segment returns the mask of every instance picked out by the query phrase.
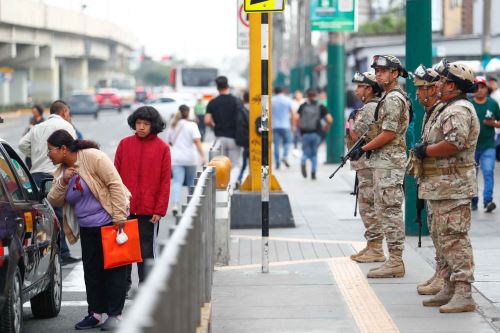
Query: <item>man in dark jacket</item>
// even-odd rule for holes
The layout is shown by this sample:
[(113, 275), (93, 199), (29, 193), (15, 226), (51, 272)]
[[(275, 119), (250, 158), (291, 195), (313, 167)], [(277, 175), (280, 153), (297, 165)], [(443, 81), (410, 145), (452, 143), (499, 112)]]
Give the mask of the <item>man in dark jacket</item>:
[[(115, 157), (115, 165), (124, 183), (132, 195), (130, 205), (130, 219), (138, 219), (142, 258), (145, 260), (156, 256), (156, 241), (160, 218), (166, 215), (170, 194), (171, 160), (170, 150), (168, 145), (156, 135), (165, 129), (165, 124), (157, 110), (149, 106), (143, 106), (134, 111), (128, 118), (128, 124), (135, 131), (134, 135), (122, 139), (118, 146)], [(143, 263), (138, 263), (138, 271), (140, 284), (146, 279)], [(131, 286), (131, 265), (128, 274), (129, 290)]]

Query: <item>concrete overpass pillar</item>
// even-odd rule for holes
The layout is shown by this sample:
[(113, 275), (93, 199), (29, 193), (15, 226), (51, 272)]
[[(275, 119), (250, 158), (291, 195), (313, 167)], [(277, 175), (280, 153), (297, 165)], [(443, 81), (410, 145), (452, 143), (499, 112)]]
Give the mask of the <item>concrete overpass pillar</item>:
[(28, 70), (17, 70), (12, 73), (12, 79), (10, 87), (10, 104), (24, 104), (28, 103), (29, 83)]
[(89, 61), (88, 67), (89, 71), (89, 87), (95, 87), (96, 84), (98, 80), (105, 79), (107, 76), (108, 71), (108, 67), (106, 61), (98, 60), (91, 60), (93, 61)]
[(63, 93), (63, 97), (66, 98), (70, 96), (73, 91), (78, 90), (84, 90), (89, 88), (89, 68), (87, 59), (64, 59), (63, 82), (64, 82)]
[(4, 106), (7, 105), (11, 104), (10, 101), (10, 82), (8, 82), (4, 80), (0, 81), (0, 105)]
[(59, 63), (58, 59), (53, 59), (53, 66), (45, 68), (33, 68), (31, 74), (31, 93), (32, 99), (34, 103), (48, 103), (59, 98)]

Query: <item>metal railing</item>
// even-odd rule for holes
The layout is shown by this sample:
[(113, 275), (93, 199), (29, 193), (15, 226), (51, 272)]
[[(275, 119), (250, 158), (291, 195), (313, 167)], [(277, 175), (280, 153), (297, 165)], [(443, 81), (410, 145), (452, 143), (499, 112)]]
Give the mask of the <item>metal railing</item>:
[(214, 230), (216, 201), (215, 184), (215, 168), (207, 167), (202, 173), (198, 173), (198, 177), (192, 194), (188, 196), (188, 203), (185, 207), (180, 221), (164, 244), (160, 255), (155, 261), (152, 269), (132, 305), (127, 311), (117, 332), (126, 333), (152, 332), (181, 333), (194, 333), (202, 323), (201, 317), (207, 317), (206, 313), (202, 315), (202, 308), (210, 308), (213, 266), (214, 268)]

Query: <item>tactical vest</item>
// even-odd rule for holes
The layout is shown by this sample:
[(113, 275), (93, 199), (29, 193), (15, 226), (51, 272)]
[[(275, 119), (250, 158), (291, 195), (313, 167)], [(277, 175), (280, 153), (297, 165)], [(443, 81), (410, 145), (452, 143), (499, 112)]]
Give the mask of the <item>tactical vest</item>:
[[(378, 98), (375, 98), (370, 100), (359, 109), (356, 110), (351, 113), (352, 116), (353, 112), (355, 115), (353, 119), (355, 124), (360, 115), (367, 106), (374, 104), (378, 104), (379, 100)], [(345, 132), (345, 142), (348, 149), (349, 149), (354, 145), (355, 141), (351, 139), (349, 133), (352, 129), (353, 128), (349, 128), (349, 130)], [(357, 133), (360, 135), (363, 133)], [(351, 118), (352, 117), (348, 118), (351, 119)]]
[[(372, 140), (382, 132), (382, 120), (379, 120), (379, 111), (382, 107), (385, 102), (386, 97), (391, 93), (392, 93), (402, 101), (406, 111), (408, 109), (408, 115), (404, 112), (400, 113), (399, 124), (401, 127), (404, 122), (410, 123), (413, 117), (413, 113), (412, 109), (411, 102), (408, 96), (399, 86), (388, 91), (381, 99), (377, 105), (374, 116), (374, 123), (370, 126), (369, 130), (368, 137), (370, 141)], [(392, 142), (394, 142), (406, 150), (406, 142), (405, 137), (396, 132), (396, 136)]]
[(477, 142), (474, 138), (474, 133), (479, 133), (479, 128), (474, 128), (476, 126), (473, 121), (475, 114), (475, 110), (473, 106), (465, 97), (461, 96), (460, 98), (456, 99), (445, 105), (444, 105), (442, 109), (434, 113), (430, 118), (424, 129), (423, 138), (423, 143), (432, 144), (438, 143), (437, 139), (430, 138), (431, 132), (442, 113), (448, 108), (457, 106), (465, 108), (471, 116), (471, 126), (466, 143), (465, 149), (462, 150), (451, 156), (443, 157), (428, 157), (423, 159), (423, 176), (449, 175), (454, 174), (463, 174), (474, 168), (476, 164), (474, 156)]

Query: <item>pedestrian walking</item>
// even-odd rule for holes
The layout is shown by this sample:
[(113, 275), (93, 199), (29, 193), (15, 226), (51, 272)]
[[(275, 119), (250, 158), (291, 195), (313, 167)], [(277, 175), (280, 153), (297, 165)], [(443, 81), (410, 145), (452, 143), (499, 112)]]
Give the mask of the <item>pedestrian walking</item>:
[(469, 312), (475, 310), (475, 304), (471, 292), (471, 284), (474, 280), (474, 265), (472, 249), (468, 233), (471, 221), (471, 198), (477, 194), (477, 185), (474, 153), (480, 129), (480, 123), (473, 105), (465, 95), (475, 90), (474, 73), (468, 66), (460, 62), (449, 62), (444, 59), (434, 67), (440, 78), (437, 87), (439, 91), (440, 101), (444, 104), (442, 110), (425, 124), (422, 143), (417, 144), (413, 149), (415, 156), (422, 161), (423, 170), (419, 182), (419, 198), (427, 200), (431, 215), (431, 233), (437, 234), (436, 252), (441, 258), (445, 270), (443, 288), (433, 297), (422, 302), (424, 306), (439, 307), (439, 311), (443, 313)]
[[(47, 140), (51, 134), (60, 129), (66, 130), (73, 138), (77, 137), (74, 129), (70, 122), (70, 110), (67, 104), (61, 100), (55, 100), (50, 107), (50, 114), (47, 120), (32, 127), (28, 133), (22, 137), (19, 143), (19, 149), (25, 156), (31, 158), (32, 165), (30, 171), (36, 184), (40, 188), (43, 179), (52, 178), (56, 168), (50, 159), (47, 154)], [(62, 234), (59, 240), (59, 247), (62, 266), (80, 261), (80, 259), (72, 257), (64, 234)], [(63, 218), (62, 209), (58, 207), (53, 207), (62, 229)]]
[(299, 115), (298, 117), (298, 111), (300, 107), (305, 101), (303, 94), (300, 90), (296, 90), (294, 93), (293, 101), (293, 115), (294, 123), (292, 137), (293, 135), (293, 149), (292, 153), (294, 157), (300, 157), (300, 152), (298, 148), (298, 144), (300, 140), (300, 130), (298, 124)]
[[(171, 169), (171, 156), (169, 147), (158, 135), (166, 126), (161, 116), (155, 108), (150, 106), (141, 106), (127, 118), (129, 127), (136, 133), (121, 140), (117, 148), (114, 164), (124, 183), (132, 195), (130, 206), (130, 214), (129, 219), (138, 219), (139, 232), (142, 258), (145, 261), (156, 257), (156, 243), (160, 218), (166, 215), (170, 193)], [(139, 282), (144, 282), (146, 275), (144, 263), (137, 263)], [(132, 285), (131, 273), (132, 266), (127, 265), (127, 294), (130, 290)]]
[(307, 92), (307, 101), (300, 106), (298, 112), (298, 122), (302, 138), (302, 147), (301, 172), (303, 177), (307, 179), (307, 168), (306, 164), (307, 160), (311, 160), (311, 179), (316, 180), (317, 162), (317, 155), (318, 147), (321, 141), (321, 134), (322, 130), (321, 123), (322, 118), (327, 124), (331, 124), (333, 120), (326, 107), (317, 102), (317, 92), (313, 89), (309, 89)]
[(371, 155), (370, 162), (373, 169), (374, 191), (374, 201), (377, 218), (382, 224), (389, 251), (389, 257), (382, 266), (373, 269), (367, 274), (368, 278), (378, 278), (401, 277), (406, 273), (403, 261), (403, 255), (405, 236), (403, 222), (402, 204), (404, 196), (403, 189), (403, 183), (407, 159), (406, 152), (406, 132), (411, 119), (411, 103), (407, 95), (398, 85), (398, 76), (407, 77), (408, 73), (402, 66), (398, 58), (392, 55), (378, 55), (373, 58), (371, 67), (375, 69), (377, 82), (383, 87), (385, 93), (377, 105), (374, 116), (375, 123), (370, 126), (369, 137), (370, 141), (359, 149), (356, 155), (360, 156), (369, 151)]
[[(23, 136), (27, 134), (30, 130), (31, 128), (40, 123), (46, 120), (43, 116), (44, 111), (42, 106), (36, 104), (34, 105), (33, 105), (31, 110), (32, 114), (32, 116), (30, 117), (28, 125), (23, 134)], [(32, 166), (31, 157), (26, 156), (28, 157), (25, 157), (25, 161), (28, 168), (31, 169)]]
[[(424, 108), (425, 112), (422, 130), (422, 135), (421, 142), (425, 142), (424, 135), (441, 111), (444, 104), (440, 103), (437, 84), (440, 78), (438, 73), (433, 69), (420, 65), (414, 72), (414, 85), (416, 88), (416, 94), (419, 102)], [(432, 227), (433, 213), (430, 209), (430, 205), (427, 204), (427, 219), (428, 229), (431, 233), (431, 237), (436, 251), (435, 258), (436, 264), (434, 273), (432, 277), (424, 282), (417, 285), (417, 292), (421, 295), (435, 295), (441, 290), (444, 284), (444, 278), (445, 270), (444, 263), (441, 259), (441, 256), (438, 252), (438, 240), (437, 229)], [(418, 181), (419, 174), (414, 174)], [(422, 166), (415, 166), (421, 170)]]
[(193, 186), (196, 175), (197, 166), (205, 162), (204, 152), (201, 142), (201, 135), (195, 122), (189, 120), (189, 107), (182, 104), (179, 108), (180, 115), (173, 121), (167, 133), (167, 140), (171, 148), (173, 180), (171, 198), (173, 215), (175, 216), (179, 213), (181, 189), (183, 185), (189, 187)]
[[(288, 168), (290, 165), (288, 159), (289, 146), (291, 142), (291, 134), (293, 127), (293, 103), (291, 99), (285, 95), (281, 87), (274, 87), (274, 96), (272, 96), (272, 131), (274, 147), (274, 157), (276, 170), (280, 168), (280, 161)], [(280, 146), (283, 145), (283, 154), (280, 158)]]
[[(249, 143), (248, 132), (247, 134), (247, 140), (243, 143), (242, 148), (243, 148), (242, 157), (242, 166), (239, 173), (235, 189), (239, 189), (241, 185), (243, 182), (243, 177), (245, 173), (245, 171), (249, 163)], [(245, 114), (247, 121), (249, 118), (249, 93), (250, 92), (246, 91), (243, 94), (243, 111)]]
[(204, 119), (206, 111), (206, 105), (202, 97), (197, 98), (197, 102), (194, 107), (194, 112), (196, 116), (197, 120), (198, 127), (201, 137), (201, 142), (205, 141), (204, 140), (206, 126), (204, 122)]
[(236, 144), (237, 121), (239, 114), (243, 107), (241, 101), (231, 94), (227, 78), (224, 76), (218, 76), (215, 81), (219, 95), (208, 103), (204, 121), (206, 125), (214, 129), (215, 136), (220, 143), (222, 151), (230, 160), (231, 164), (230, 179), (231, 188), (235, 188), (242, 162), (242, 147)]
[[(472, 103), (479, 119), (480, 126), (480, 130), (475, 153), (475, 159), (481, 170), (484, 182), (483, 199), (483, 206), (486, 212), (491, 212), (497, 207), (493, 201), (494, 179), (494, 172), (496, 156), (495, 128), (500, 128), (500, 109), (498, 103), (493, 99), (487, 95), (488, 91), (487, 83), (485, 77), (476, 77), (475, 82), (477, 89), (473, 96)], [(478, 210), (478, 198), (477, 196), (472, 199), (471, 206), (472, 210)]]
[[(126, 221), (130, 194), (122, 182), (120, 177), (111, 160), (100, 150), (95, 142), (89, 141), (75, 140), (71, 134), (65, 130), (57, 130), (51, 134), (47, 140), (48, 146), (47, 154), (54, 165), (59, 166), (54, 174), (55, 179), (48, 195), (49, 202), (56, 207), (63, 207), (64, 215), (64, 230), (67, 234), (69, 239), (80, 239), (88, 308), (88, 315), (74, 326), (78, 330), (99, 327), (104, 331), (110, 331), (116, 328), (120, 320), (125, 301), (126, 279), (126, 266), (109, 269), (104, 269), (104, 258), (101, 234), (101, 227), (111, 225), (115, 225), (117, 229), (121, 229)], [(104, 322), (104, 314), (109, 315)]]
[[(351, 256), (352, 260), (363, 263), (380, 262), (385, 262), (385, 258), (382, 244), (384, 236), (382, 226), (377, 217), (374, 204), (373, 173), (369, 160), (366, 156), (362, 156), (358, 161), (351, 161), (351, 168), (356, 171), (358, 186), (357, 192), (359, 196), (359, 210), (365, 229), (364, 236), (367, 242), (366, 246), (359, 252)], [(348, 134), (346, 138), (347, 145), (349, 149), (355, 144), (364, 133), (368, 131), (369, 127), (374, 121), (374, 116), (375, 110), (383, 90), (377, 82), (375, 74), (371, 72), (366, 72), (362, 73), (356, 72), (351, 82), (356, 83), (355, 94), (364, 104), (362, 108), (353, 112), (350, 117), (350, 125)]]

